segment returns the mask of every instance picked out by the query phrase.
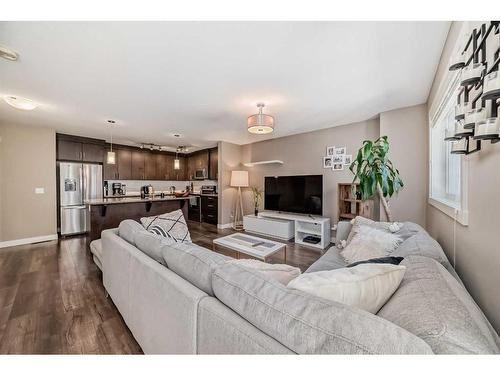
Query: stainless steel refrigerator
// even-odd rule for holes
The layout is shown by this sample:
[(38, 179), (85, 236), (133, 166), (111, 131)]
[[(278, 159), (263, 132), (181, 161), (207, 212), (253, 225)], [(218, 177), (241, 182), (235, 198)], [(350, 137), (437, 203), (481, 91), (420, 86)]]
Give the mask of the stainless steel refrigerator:
[(59, 188), (60, 210), (60, 231), (61, 235), (68, 235), (88, 232), (90, 228), (89, 218), (89, 214), (84, 203), (90, 199), (99, 199), (103, 197), (102, 171), (102, 165), (70, 162), (59, 162), (58, 166), (59, 170)]

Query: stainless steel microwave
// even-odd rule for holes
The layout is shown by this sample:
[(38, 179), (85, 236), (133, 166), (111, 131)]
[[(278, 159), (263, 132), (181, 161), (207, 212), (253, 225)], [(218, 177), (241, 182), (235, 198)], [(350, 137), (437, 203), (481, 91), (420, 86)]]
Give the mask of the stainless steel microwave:
[(207, 178), (206, 171), (206, 169), (202, 168), (204, 169), (197, 169), (195, 170), (195, 174), (194, 178), (197, 180), (203, 180)]

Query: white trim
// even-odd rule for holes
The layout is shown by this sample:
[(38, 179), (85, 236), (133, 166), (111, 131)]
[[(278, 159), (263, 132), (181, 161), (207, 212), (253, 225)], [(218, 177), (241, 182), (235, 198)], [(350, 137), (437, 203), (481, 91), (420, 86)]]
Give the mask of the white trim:
[(230, 223), (226, 224), (217, 224), (217, 228), (220, 229), (227, 229), (232, 228), (233, 224), (234, 223)]
[(0, 248), (4, 248), (14, 246), (44, 242), (58, 239), (58, 235), (56, 234), (52, 234), (50, 235), (33, 237), (7, 241), (1, 241), (0, 244)]
[(453, 207), (448, 204), (444, 201), (441, 201), (434, 198), (428, 197), (428, 203), (442, 212), (447, 215), (454, 219), (456, 218), (457, 222), (464, 226), (468, 226), (468, 210), (461, 210)]

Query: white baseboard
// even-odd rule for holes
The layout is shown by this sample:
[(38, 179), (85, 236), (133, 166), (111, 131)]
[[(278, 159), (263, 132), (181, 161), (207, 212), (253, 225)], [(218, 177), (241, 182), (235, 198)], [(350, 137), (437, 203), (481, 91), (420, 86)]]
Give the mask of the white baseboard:
[(0, 241), (0, 248), (4, 248), (14, 246), (43, 242), (48, 241), (55, 240), (59, 239), (57, 234), (52, 234), (50, 235), (33, 237), (7, 241)]
[(228, 229), (233, 227), (233, 223), (228, 223), (226, 224), (217, 224), (217, 228), (220, 229)]

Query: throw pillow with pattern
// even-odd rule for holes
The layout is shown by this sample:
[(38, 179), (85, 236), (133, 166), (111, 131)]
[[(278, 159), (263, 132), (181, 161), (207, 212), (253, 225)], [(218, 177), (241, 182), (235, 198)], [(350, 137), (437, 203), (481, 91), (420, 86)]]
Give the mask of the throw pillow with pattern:
[(141, 218), (140, 220), (145, 229), (152, 233), (168, 238), (174, 242), (191, 242), (190, 234), (183, 214), (181, 210), (176, 210), (165, 214)]

